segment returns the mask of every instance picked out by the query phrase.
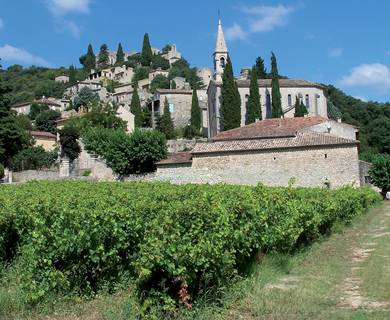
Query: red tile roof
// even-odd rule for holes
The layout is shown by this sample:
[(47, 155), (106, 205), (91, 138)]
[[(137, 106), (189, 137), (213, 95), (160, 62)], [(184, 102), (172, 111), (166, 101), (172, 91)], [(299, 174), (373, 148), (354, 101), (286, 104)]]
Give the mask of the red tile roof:
[(161, 165), (178, 164), (188, 164), (192, 163), (192, 157), (191, 153), (187, 152), (180, 152), (176, 153), (168, 154), (167, 158), (162, 160), (157, 163), (157, 165)]
[(281, 137), (290, 137), (295, 136), (296, 132), (304, 128), (308, 127), (328, 121), (328, 119), (318, 116), (306, 117), (288, 118), (278, 119), (280, 118), (267, 119), (248, 125), (238, 128), (222, 132), (213, 137), (212, 141), (218, 141), (252, 139), (272, 138)]

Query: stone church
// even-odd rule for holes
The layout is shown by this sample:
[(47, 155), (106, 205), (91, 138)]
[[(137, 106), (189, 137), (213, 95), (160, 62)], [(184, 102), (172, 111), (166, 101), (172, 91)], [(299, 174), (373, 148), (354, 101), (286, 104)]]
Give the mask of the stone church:
[[(283, 113), (285, 117), (294, 117), (294, 106), (296, 99), (300, 99), (307, 108), (309, 116), (321, 116), (327, 118), (327, 103), (323, 89), (320, 85), (304, 80), (280, 79), (280, 89)], [(212, 138), (221, 131), (220, 122), (220, 105), (222, 80), (222, 76), (229, 53), (226, 43), (222, 27), (221, 20), (219, 20), (215, 50), (213, 54), (214, 66), (214, 75), (210, 82), (207, 90), (208, 100), (208, 110), (207, 114), (208, 120), (208, 138)], [(271, 106), (271, 79), (259, 79), (258, 83), (262, 109), (262, 119), (270, 118), (272, 113)], [(241, 126), (245, 125), (246, 110), (246, 106), (249, 96), (249, 91), (250, 81), (248, 78), (248, 70), (243, 69), (241, 73), (241, 77), (236, 80), (241, 100)]]

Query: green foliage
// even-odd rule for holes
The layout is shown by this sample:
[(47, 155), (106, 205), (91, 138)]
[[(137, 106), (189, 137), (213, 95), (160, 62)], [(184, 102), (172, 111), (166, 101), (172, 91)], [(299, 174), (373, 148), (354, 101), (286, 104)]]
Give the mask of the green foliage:
[(264, 63), (264, 61), (260, 56), (256, 58), (255, 71), (258, 79), (265, 79), (268, 77)]
[(137, 67), (134, 71), (133, 79), (132, 80), (135, 86), (137, 84), (139, 80), (147, 79), (149, 76), (150, 70), (151, 72), (150, 67)]
[(90, 70), (96, 68), (96, 57), (93, 51), (92, 45), (90, 43), (88, 46), (87, 53), (79, 58), (80, 64), (83, 65), (84, 69), (88, 72), (92, 71)]
[(160, 68), (163, 70), (168, 70), (170, 67), (169, 61), (165, 59), (165, 58), (160, 55), (153, 55), (152, 64), (151, 66), (153, 70)]
[(5, 170), (4, 172), (4, 167), (1, 163), (0, 166), (0, 180), (4, 178)]
[(151, 93), (155, 93), (157, 89), (169, 89), (170, 87), (170, 82), (168, 78), (163, 75), (159, 74), (155, 76), (155, 77), (151, 82), (150, 87), (150, 91)]
[(94, 129), (84, 133), (82, 139), (87, 150), (104, 158), (108, 166), (117, 174), (121, 176), (136, 173), (150, 172), (155, 170), (155, 163), (165, 157), (167, 152), (166, 141), (162, 134), (154, 130), (137, 129), (131, 134), (127, 134), (124, 130)]
[(177, 85), (175, 81), (173, 79), (171, 82), (171, 89), (176, 89), (177, 87)]
[(334, 105), (332, 101), (327, 101), (327, 112), (328, 118), (332, 119), (337, 121), (337, 120), (342, 118), (342, 114), (340, 110)]
[(304, 117), (308, 112), (306, 106), (302, 103), (304, 102), (300, 101), (299, 97), (297, 95), (294, 109), (295, 107), (294, 117)]
[(95, 104), (99, 103), (100, 99), (97, 93), (96, 93), (91, 89), (88, 87), (82, 87), (79, 92), (75, 97), (73, 101), (73, 106), (76, 111), (79, 111), (82, 107), (86, 109), (87, 110), (94, 104)]
[(171, 139), (174, 138), (174, 126), (169, 107), (169, 104), (167, 98), (165, 98), (163, 110), (163, 114), (159, 117), (157, 126), (158, 130), (164, 134), (167, 139)]
[(32, 125), (31, 120), (28, 115), (23, 114), (19, 114), (15, 116), (16, 124), (21, 128), (27, 131), (29, 131), (33, 130), (33, 126)]
[(127, 65), (134, 68), (138, 67), (141, 63), (141, 55), (139, 54), (134, 54), (129, 56), (128, 56), (126, 64)]
[(247, 103), (247, 107), (246, 124), (255, 123), (256, 119), (260, 120), (262, 119), (262, 115), (260, 97), (258, 83), (257, 71), (255, 65), (252, 69), (251, 73), (250, 84), (250, 93), (249, 98)]
[(151, 304), (162, 305), (167, 313), (174, 310), (178, 303), (179, 289), (186, 283), (192, 304), (202, 294), (211, 290), (219, 290), (229, 280), (259, 252), (275, 251), (290, 252), (330, 231), (335, 224), (350, 222), (356, 216), (361, 214), (381, 198), (371, 189), (344, 188), (337, 190), (314, 188), (282, 188), (218, 185), (173, 185), (166, 183), (98, 183), (69, 181), (60, 183), (36, 182), (0, 188), (0, 260), (12, 260), (18, 255), (21, 261), (20, 278), (28, 301), (37, 302), (52, 292), (68, 295), (78, 294), (83, 296), (95, 293), (102, 289), (115, 290), (116, 285), (124, 278), (138, 286), (138, 296), (143, 303), (145, 312)]
[(276, 57), (274, 53), (272, 51), (271, 62), (271, 69), (272, 79), (271, 84), (272, 90), (271, 95), (272, 93), (272, 117), (275, 118), (279, 118), (283, 116), (283, 114), (281, 102), (281, 96), (279, 82), (279, 77), (278, 73)]
[(143, 45), (141, 55), (141, 59), (140, 61), (143, 67), (149, 67), (151, 64), (153, 59), (153, 55), (151, 47), (148, 33), (145, 33), (144, 36), (143, 41)]
[(200, 130), (202, 126), (202, 115), (198, 99), (197, 92), (194, 88), (192, 95), (191, 114), (190, 124), (195, 133), (199, 135)]
[(44, 104), (34, 103), (32, 103), (30, 108), (29, 117), (31, 120), (35, 120), (39, 114), (50, 109), (48, 105)]
[(64, 157), (68, 157), (71, 162), (78, 157), (81, 151), (81, 149), (78, 143), (78, 139), (80, 138), (80, 133), (78, 128), (72, 125), (65, 125), (63, 129), (59, 131), (60, 136), (61, 156)]
[(109, 52), (107, 44), (102, 44), (100, 48), (100, 51), (98, 57), (98, 65), (99, 69), (103, 69), (108, 67), (109, 65)]
[(12, 171), (33, 170), (38, 170), (44, 168), (50, 168), (55, 162), (57, 158), (57, 150), (55, 150), (48, 152), (44, 150), (42, 146), (34, 146), (27, 149), (21, 151), (13, 158), (12, 165)]
[(69, 68), (69, 85), (73, 85), (77, 83), (77, 70), (72, 64)]
[(165, 45), (162, 49), (162, 53), (164, 54), (168, 53), (171, 49), (171, 45), (169, 44)]
[(367, 137), (368, 142), (370, 145), (375, 146), (377, 151), (380, 153), (385, 153), (390, 154), (390, 118), (385, 117), (379, 118), (372, 121), (368, 126), (369, 131)]
[(222, 99), (221, 108), (220, 112), (222, 117), (222, 124), (221, 129), (224, 131), (240, 127), (241, 121), (241, 99), (239, 94), (237, 85), (234, 77), (232, 64), (230, 58), (228, 57), (226, 65), (224, 71), (222, 79), (221, 98)]
[(123, 65), (123, 64), (125, 60), (125, 56), (121, 43), (120, 44), (119, 42), (117, 51), (116, 56), (116, 64), (119, 65)]
[(169, 71), (168, 79), (171, 80), (176, 77), (184, 77), (186, 80), (190, 85), (192, 89), (199, 89), (203, 87), (204, 85), (202, 81), (197, 75), (197, 68), (190, 68), (190, 64), (183, 58), (180, 59), (173, 63)]
[(152, 126), (152, 116), (151, 111), (147, 105), (142, 109), (142, 115), (143, 123), (142, 127), (149, 128), (153, 127)]
[(143, 125), (143, 113), (141, 107), (140, 99), (138, 94), (138, 90), (136, 86), (135, 87), (132, 96), (131, 102), (130, 105), (130, 111), (134, 116), (134, 124), (136, 128), (142, 127)]
[(369, 172), (371, 178), (374, 185), (381, 189), (382, 196), (385, 196), (390, 190), (390, 154), (385, 154), (381, 155), (376, 155), (373, 159), (372, 167)]
[(35, 120), (35, 128), (40, 131), (44, 131), (49, 132), (55, 134), (57, 130), (56, 125), (56, 121), (61, 118), (61, 113), (58, 111), (52, 110), (48, 110), (40, 113), (39, 114)]

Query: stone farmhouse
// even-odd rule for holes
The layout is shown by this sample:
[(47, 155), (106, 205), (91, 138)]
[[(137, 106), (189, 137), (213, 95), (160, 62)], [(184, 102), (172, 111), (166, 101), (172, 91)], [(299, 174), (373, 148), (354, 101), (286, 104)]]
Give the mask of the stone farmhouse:
[(338, 187), (349, 184), (360, 186), (358, 151), (359, 142), (356, 138), (358, 131), (355, 127), (319, 116), (308, 117), (276, 119), (267, 119), (235, 129), (222, 132), (213, 137), (212, 142), (196, 144), (191, 152), (171, 154), (168, 158), (158, 163), (158, 175), (160, 180), (169, 180), (176, 183), (194, 182), (199, 183), (214, 183), (219, 182), (254, 185), (260, 182), (268, 185), (279, 186), (285, 186), (294, 179), (296, 186)]
[(54, 150), (57, 146), (57, 136), (49, 132), (41, 131), (31, 131), (30, 133), (34, 141), (34, 145), (37, 146), (41, 146), (46, 151), (50, 151)]
[(19, 114), (23, 114), (28, 115), (30, 112), (32, 103), (33, 104), (40, 104), (47, 105), (51, 111), (52, 110), (53, 110), (61, 112), (65, 111), (69, 106), (70, 100), (65, 98), (61, 99), (51, 98), (42, 97), (41, 99), (35, 100), (33, 101), (16, 104), (11, 107), (11, 109), (15, 111)]

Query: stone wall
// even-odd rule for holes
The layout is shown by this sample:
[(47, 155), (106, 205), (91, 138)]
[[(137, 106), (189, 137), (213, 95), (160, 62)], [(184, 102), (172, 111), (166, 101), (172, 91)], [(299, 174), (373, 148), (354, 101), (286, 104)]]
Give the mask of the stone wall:
[(14, 172), (12, 174), (12, 182), (24, 182), (34, 180), (57, 180), (61, 179), (58, 170), (24, 170), (26, 171)]
[(156, 175), (155, 180), (171, 181), (173, 183), (217, 183), (222, 182), (232, 184), (239, 184), (254, 185), (260, 182), (273, 186), (287, 186), (290, 179), (294, 179), (297, 186), (318, 186), (323, 187), (328, 182), (332, 188), (350, 184), (360, 187), (357, 147), (350, 147), (334, 147), (286, 150), (282, 151), (267, 151), (245, 152), (227, 154), (199, 155), (193, 155), (193, 163), (191, 168), (159, 168)]

